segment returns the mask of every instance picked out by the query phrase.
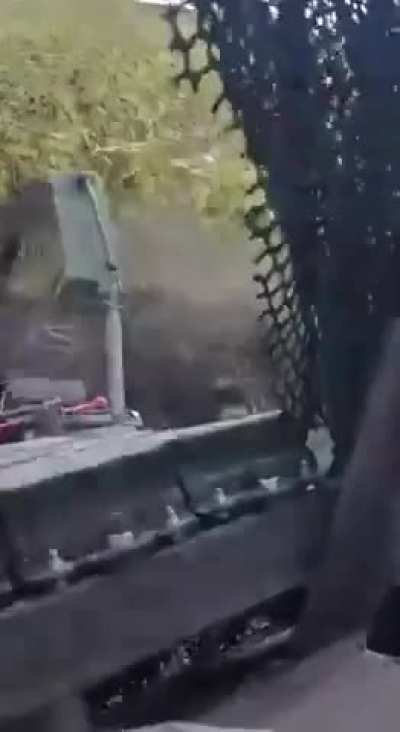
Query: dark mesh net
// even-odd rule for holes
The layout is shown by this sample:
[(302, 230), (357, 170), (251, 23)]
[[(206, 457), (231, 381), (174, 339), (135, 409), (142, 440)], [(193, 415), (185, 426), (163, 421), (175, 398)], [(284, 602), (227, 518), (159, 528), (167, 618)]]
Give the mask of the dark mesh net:
[[(172, 48), (183, 55), (182, 79), (189, 79), (195, 90), (209, 70), (218, 71), (224, 90), (215, 108), (226, 99), (231, 104), (235, 123), (243, 126), (248, 154), (258, 170), (258, 185), (266, 191), (266, 204), (251, 206), (246, 220), (252, 236), (262, 242), (257, 277), (265, 303), (264, 314), (270, 333), (272, 355), (278, 368), (280, 391), (285, 407), (307, 422), (323, 407), (335, 437), (345, 452), (350, 447), (370, 374), (387, 319), (398, 312), (397, 281), (400, 226), (400, 0), (195, 0), (197, 29), (190, 38), (184, 37), (181, 22), (184, 5), (167, 13), (173, 30)], [(194, 50), (198, 43), (206, 44), (208, 61), (201, 70), (193, 68)]]

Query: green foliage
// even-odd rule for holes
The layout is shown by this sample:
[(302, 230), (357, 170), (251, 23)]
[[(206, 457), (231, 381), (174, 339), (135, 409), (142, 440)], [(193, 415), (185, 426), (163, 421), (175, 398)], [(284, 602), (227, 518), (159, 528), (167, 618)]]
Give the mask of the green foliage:
[(242, 215), (246, 190), (253, 179), (253, 170), (243, 155), (243, 138), (238, 132), (226, 136), (223, 131), (229, 116), (229, 111), (219, 120), (213, 119), (210, 110), (218, 91), (218, 79), (209, 77), (195, 96), (189, 88), (175, 88), (170, 81), (179, 69), (167, 48), (167, 28), (156, 10), (137, 6), (130, 0), (86, 0), (80, 3), (75, 0), (23, 0), (16, 4), (8, 0), (3, 0), (0, 60), (0, 195), (5, 196), (33, 177), (44, 178), (50, 173), (80, 169), (101, 174), (116, 203), (125, 204), (130, 197), (163, 205), (175, 204), (193, 206), (208, 220)]

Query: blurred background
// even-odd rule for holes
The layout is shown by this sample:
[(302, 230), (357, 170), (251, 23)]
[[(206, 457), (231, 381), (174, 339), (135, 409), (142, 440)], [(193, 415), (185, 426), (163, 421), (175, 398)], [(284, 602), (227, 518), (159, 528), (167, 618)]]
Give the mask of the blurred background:
[[(254, 180), (254, 172), (244, 153), (244, 142), (240, 131), (226, 132), (231, 110), (223, 106), (215, 118), (210, 111), (218, 92), (219, 80), (210, 74), (195, 95), (189, 85), (174, 86), (173, 79), (180, 72), (179, 61), (168, 51), (169, 33), (159, 5), (128, 0), (85, 0), (85, 4), (74, 0), (3, 0), (0, 51), (0, 195), (5, 202), (33, 179), (45, 180), (50, 174), (81, 170), (98, 173), (105, 182), (117, 228), (117, 253), (124, 291), (125, 364), (128, 405), (141, 411), (146, 424), (152, 427), (181, 426), (263, 410), (274, 403), (264, 327), (259, 322), (251, 264), (255, 251), (241, 223), (248, 200), (246, 193)], [(46, 286), (48, 259), (37, 248), (32, 266), (19, 271), (17, 262), (10, 275), (5, 241), (0, 229), (2, 293), (0, 323), (1, 373), (44, 374), (64, 379), (81, 374), (89, 396), (104, 390), (102, 327), (92, 314), (75, 314), (70, 341), (56, 354), (43, 356), (43, 333), (62, 317)], [(185, 32), (190, 34), (194, 18), (189, 10), (184, 16)], [(203, 49), (196, 48), (199, 66), (204, 64)]]

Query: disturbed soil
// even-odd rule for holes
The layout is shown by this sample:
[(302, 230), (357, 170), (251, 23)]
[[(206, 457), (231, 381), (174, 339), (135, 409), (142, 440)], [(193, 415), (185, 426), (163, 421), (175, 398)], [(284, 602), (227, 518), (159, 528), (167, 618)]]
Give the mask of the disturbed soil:
[[(170, 426), (180, 427), (218, 419), (226, 407), (241, 405), (245, 412), (251, 413), (275, 406), (265, 329), (257, 320), (256, 292), (251, 280), (251, 249), (244, 235), (235, 227), (226, 228), (226, 238), (204, 226), (191, 213), (141, 211), (123, 217), (119, 223), (118, 254), (124, 291), (123, 306), (126, 388), (128, 405), (140, 411), (147, 426), (157, 429)], [(20, 284), (17, 298), (12, 289), (0, 305), (0, 344), (2, 356), (0, 370), (3, 376), (13, 372), (29, 376), (48, 376), (59, 379), (78, 378), (83, 379), (89, 396), (105, 392), (104, 322), (102, 315), (83, 307), (73, 310), (48, 299), (22, 297)], [(46, 268), (46, 262), (40, 261), (37, 266)]]

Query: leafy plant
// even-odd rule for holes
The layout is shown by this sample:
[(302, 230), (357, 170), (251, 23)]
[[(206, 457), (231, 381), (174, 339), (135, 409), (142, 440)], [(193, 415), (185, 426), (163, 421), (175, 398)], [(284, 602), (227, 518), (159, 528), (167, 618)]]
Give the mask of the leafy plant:
[(101, 175), (115, 202), (122, 206), (132, 197), (168, 206), (171, 202), (195, 207), (205, 219), (231, 218), (242, 215), (246, 190), (253, 177), (252, 168), (243, 155), (243, 139), (239, 133), (224, 133), (229, 111), (216, 121), (209, 110), (218, 92), (218, 79), (209, 77), (196, 96), (187, 88), (173, 86), (172, 79), (178, 70), (178, 63), (167, 50), (167, 27), (155, 9), (135, 5), (131, 0), (84, 0), (83, 4), (73, 0), (22, 0), (17, 4), (3, 0), (0, 52), (0, 196), (7, 196), (31, 178), (44, 178), (52, 173), (81, 169), (96, 172)]

